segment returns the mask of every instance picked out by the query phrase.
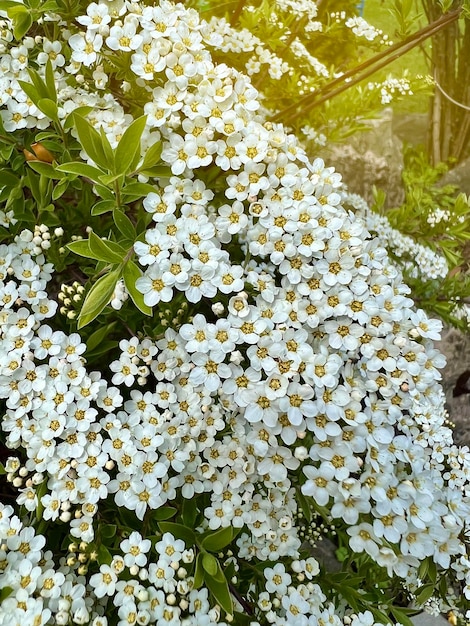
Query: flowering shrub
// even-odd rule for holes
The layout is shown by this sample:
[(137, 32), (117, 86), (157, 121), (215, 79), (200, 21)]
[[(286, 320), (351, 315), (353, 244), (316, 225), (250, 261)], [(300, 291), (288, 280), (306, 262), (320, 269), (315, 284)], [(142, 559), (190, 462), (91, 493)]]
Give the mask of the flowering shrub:
[[(311, 161), (293, 134), (262, 117), (258, 94), (248, 77), (213, 59), (207, 48), (221, 42), (195, 11), (178, 4), (110, 1), (94, 2), (0, 2), (5, 14), (1, 27), (1, 244), (0, 253), (2, 439), (9, 450), (0, 513), (0, 624), (241, 625), (409, 623), (409, 602), (436, 610), (464, 610), (470, 587), (467, 537), (470, 453), (453, 445), (439, 382), (443, 359), (433, 346), (442, 325), (415, 308), (400, 274), (358, 214), (344, 208), (340, 175), (318, 159)], [(341, 566), (317, 560), (311, 547), (324, 536), (333, 542)]]

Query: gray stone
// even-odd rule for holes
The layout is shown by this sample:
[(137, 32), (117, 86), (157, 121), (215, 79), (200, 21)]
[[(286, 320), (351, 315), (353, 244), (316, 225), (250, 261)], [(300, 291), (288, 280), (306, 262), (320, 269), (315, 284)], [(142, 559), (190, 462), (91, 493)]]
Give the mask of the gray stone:
[(458, 187), (458, 191), (470, 196), (470, 156), (454, 168), (448, 171), (441, 180), (441, 184), (444, 185), (450, 184)]
[(415, 626), (449, 626), (449, 622), (442, 615), (434, 616), (424, 612), (410, 618)]
[(369, 203), (373, 203), (373, 187), (383, 190), (387, 193), (386, 203), (387, 207), (399, 206), (404, 201), (404, 194), (401, 177), (403, 167), (402, 142), (393, 132), (393, 109), (386, 109), (380, 118), (368, 121), (370, 131), (358, 133), (348, 138), (348, 144), (333, 146), (324, 156), (325, 163), (335, 163), (335, 168), (341, 175), (350, 192), (361, 195)]

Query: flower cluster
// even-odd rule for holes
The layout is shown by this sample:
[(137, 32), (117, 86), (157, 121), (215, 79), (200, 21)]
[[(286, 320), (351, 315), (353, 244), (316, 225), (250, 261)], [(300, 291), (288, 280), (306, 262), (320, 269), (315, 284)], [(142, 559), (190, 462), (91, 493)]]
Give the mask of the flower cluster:
[(445, 278), (449, 270), (447, 260), (429, 247), (421, 245), (411, 238), (392, 227), (386, 217), (369, 210), (368, 206), (361, 197), (354, 194), (347, 194), (347, 202), (363, 215), (369, 230), (379, 238), (383, 245), (392, 250), (394, 255), (402, 262), (402, 267), (411, 277)]
[(369, 90), (379, 91), (382, 104), (387, 105), (391, 103), (394, 98), (413, 95), (413, 92), (409, 78), (405, 76), (401, 78), (390, 77), (379, 83), (374, 83), (372, 82), (367, 85)]
[[(39, 55), (32, 38), (14, 42), (9, 22), (2, 33), (5, 95), (0, 114), (8, 132), (48, 128), (52, 121), (30, 102), (20, 87), (32, 62), (41, 77), (52, 69), (56, 85), (59, 126), (73, 110), (86, 106), (87, 121), (115, 149), (134, 119), (146, 114), (140, 155), (161, 143), (161, 175), (141, 174), (137, 187), (143, 190), (141, 209), (143, 230), (137, 233), (121, 266), (133, 255), (139, 276), (131, 286), (125, 276), (108, 295), (107, 319), (119, 320), (138, 292), (158, 323), (126, 328), (109, 360), (93, 372), (87, 361), (89, 348), (66, 310), (70, 333), (62, 327), (53, 264), (48, 260), (47, 229), (12, 231), (0, 248), (1, 353), (0, 390), (4, 413), (1, 426), (7, 446), (19, 453), (7, 466), (20, 513), (2, 505), (0, 521), (1, 586), (11, 589), (0, 605), (2, 623), (108, 624), (137, 624), (229, 624), (245, 611), (251, 626), (330, 623), (372, 624), (375, 616), (366, 612), (355, 615), (340, 597), (336, 606), (323, 584), (318, 563), (304, 548), (298, 522), (301, 508), (324, 515), (341, 532), (351, 551), (380, 566), (391, 578), (412, 579), (424, 560), (453, 573), (470, 596), (467, 543), (470, 453), (455, 446), (445, 420), (444, 395), (438, 384), (443, 358), (433, 346), (442, 325), (415, 308), (400, 274), (360, 214), (345, 208), (341, 176), (319, 158), (311, 160), (294, 135), (260, 115), (259, 95), (247, 76), (212, 60), (207, 45), (223, 45), (215, 31), (192, 10), (163, 0), (157, 4), (121, 1), (91, 3), (57, 42), (39, 36)], [(84, 144), (76, 150), (77, 162), (94, 176), (98, 165)], [(89, 194), (109, 195), (116, 178), (103, 176)], [(64, 308), (83, 296), (81, 285), (62, 289)], [(70, 536), (82, 551), (63, 558), (61, 541)], [(105, 228), (89, 242), (115, 244)], [(105, 89), (124, 72), (121, 91)], [(97, 273), (107, 271), (98, 253)]]

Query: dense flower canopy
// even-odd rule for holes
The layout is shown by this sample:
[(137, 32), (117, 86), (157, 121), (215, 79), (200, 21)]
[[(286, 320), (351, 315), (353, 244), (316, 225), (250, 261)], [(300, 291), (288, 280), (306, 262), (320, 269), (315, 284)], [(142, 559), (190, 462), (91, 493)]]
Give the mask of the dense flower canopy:
[[(331, 524), (347, 529), (351, 551), (366, 554), (389, 574), (415, 585), (420, 564), (426, 557), (463, 580), (469, 573), (464, 535), (469, 515), (469, 451), (455, 447), (445, 420), (444, 395), (438, 383), (444, 359), (433, 346), (442, 325), (414, 307), (409, 290), (378, 240), (370, 236), (360, 212), (345, 208), (341, 176), (319, 158), (311, 160), (293, 134), (259, 114), (260, 97), (248, 77), (212, 60), (207, 46), (221, 46), (224, 40), (191, 9), (164, 1), (155, 4), (115, 1), (91, 3), (73, 24), (61, 24), (58, 38), (14, 39), (9, 19), (2, 23), (0, 113), (6, 132), (49, 128), (52, 120), (26, 96), (20, 81), (29, 82), (28, 66), (43, 76), (52, 68), (57, 94), (57, 124), (64, 126), (71, 112), (79, 109), (115, 150), (134, 118), (147, 116), (141, 144), (142, 157), (160, 142), (163, 175), (138, 174), (146, 192), (142, 202), (149, 224), (130, 247), (141, 270), (134, 283), (145, 304), (165, 321), (158, 334), (123, 333), (116, 354), (98, 372), (87, 366), (87, 345), (76, 328), (70, 334), (60, 329), (47, 227), (14, 231), (19, 218), (5, 208), (0, 220), (12, 233), (0, 247), (1, 355), (0, 394), (5, 406), (1, 425), (8, 447), (18, 451), (18, 460), (10, 459), (7, 472), (30, 477), (19, 489), (15, 505), (0, 504), (0, 587), (11, 589), (0, 605), (0, 624), (106, 624), (112, 610), (119, 624), (223, 624), (232, 620), (211, 582), (193, 588), (198, 550), (186, 536), (147, 530), (154, 514), (195, 503), (198, 534), (233, 527), (233, 547), (220, 558), (235, 576), (244, 563), (258, 568), (258, 580), (247, 585), (246, 597), (255, 598), (249, 623), (297, 624), (340, 623), (344, 608), (333, 606), (321, 585), (318, 563), (303, 550), (299, 521), (305, 505), (327, 515)], [(40, 521), (98, 550), (98, 560), (84, 573), (75, 559), (60, 559)], [(108, 549), (100, 526), (110, 510), (131, 510), (139, 524)], [(131, 306), (125, 284), (117, 280), (107, 312)], [(92, 169), (102, 167), (82, 144), (80, 156)], [(126, 69), (124, 82), (117, 89), (116, 78), (115, 67)], [(233, 596), (235, 611), (245, 611), (243, 597)], [(373, 616), (361, 615), (356, 624), (373, 623)], [(67, 131), (84, 143), (78, 127)]]

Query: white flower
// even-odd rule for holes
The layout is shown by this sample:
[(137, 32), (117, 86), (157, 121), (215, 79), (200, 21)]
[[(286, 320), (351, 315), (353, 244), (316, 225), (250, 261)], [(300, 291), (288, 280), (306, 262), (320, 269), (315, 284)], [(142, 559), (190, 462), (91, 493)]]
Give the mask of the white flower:
[(127, 567), (130, 567), (135, 564), (142, 568), (147, 562), (147, 558), (146, 553), (150, 550), (151, 544), (150, 540), (142, 538), (141, 534), (135, 531), (130, 534), (128, 538), (120, 542), (120, 547), (124, 555), (124, 562)]
[(68, 43), (72, 50), (72, 60), (77, 63), (81, 63), (87, 67), (91, 66), (97, 59), (97, 53), (100, 52), (103, 42), (103, 37), (99, 34), (88, 32), (84, 34), (86, 35), (78, 34), (73, 35), (69, 38)]

